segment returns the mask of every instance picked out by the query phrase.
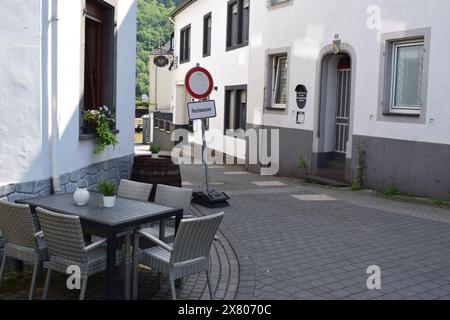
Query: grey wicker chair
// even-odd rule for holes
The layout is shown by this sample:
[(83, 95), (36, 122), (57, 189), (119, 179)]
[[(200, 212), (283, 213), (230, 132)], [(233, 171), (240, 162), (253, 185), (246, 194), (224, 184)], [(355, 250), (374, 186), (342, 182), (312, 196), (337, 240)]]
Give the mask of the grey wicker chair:
[[(189, 189), (181, 188), (174, 187), (165, 185), (158, 185), (156, 192), (155, 199), (156, 204), (162, 205), (178, 209), (183, 209), (183, 215), (188, 218), (190, 209), (193, 191)], [(151, 234), (156, 237), (164, 239), (165, 242), (173, 242), (175, 235), (175, 230), (174, 225), (171, 221), (171, 218), (167, 221), (161, 221), (166, 228), (162, 229), (164, 232), (163, 238), (159, 235), (160, 229), (159, 225), (155, 224), (153, 227), (142, 229), (147, 233)]]
[(32, 279), (28, 299), (32, 300), (37, 276), (40, 263), (46, 259), (46, 247), (44, 242), (41, 237), (42, 233), (38, 232), (28, 205), (24, 205), (16, 204), (0, 201), (0, 225), (5, 241), (4, 253), (0, 269), (0, 287), (4, 271), (7, 257), (13, 258), (26, 263), (33, 265)]
[[(156, 237), (142, 230), (135, 232), (135, 243), (139, 243), (140, 236), (149, 239), (158, 246), (143, 250), (135, 250), (134, 257), (134, 261), (139, 261), (139, 263), (149, 267), (153, 270), (169, 276), (172, 299), (176, 301), (175, 280), (205, 271), (207, 279), (211, 299), (214, 299), (214, 294), (212, 288), (209, 272), (209, 256), (212, 244), (221, 222), (224, 216), (224, 212), (206, 217), (197, 218), (183, 219), (180, 224), (173, 246), (168, 245)], [(133, 267), (134, 273), (134, 287), (133, 298), (137, 300), (138, 284), (138, 280), (137, 263)]]
[[(94, 243), (88, 246), (85, 245), (82, 229), (79, 217), (60, 214), (39, 208), (37, 210), (44, 237), (48, 247), (49, 261), (44, 263), (44, 267), (48, 269), (43, 295), (44, 300), (47, 298), (51, 277), (53, 271), (65, 274), (69, 266), (79, 266), (81, 273), (81, 285), (80, 300), (84, 300), (87, 287), (88, 278), (93, 275), (102, 272), (106, 270), (106, 261), (107, 257), (106, 250), (106, 239)], [(122, 254), (118, 249), (116, 252), (116, 262), (118, 266), (122, 261)]]
[(118, 190), (118, 196), (121, 197), (126, 198), (143, 201), (149, 201), (150, 195), (153, 188), (152, 184), (141, 183), (123, 179), (120, 183)]

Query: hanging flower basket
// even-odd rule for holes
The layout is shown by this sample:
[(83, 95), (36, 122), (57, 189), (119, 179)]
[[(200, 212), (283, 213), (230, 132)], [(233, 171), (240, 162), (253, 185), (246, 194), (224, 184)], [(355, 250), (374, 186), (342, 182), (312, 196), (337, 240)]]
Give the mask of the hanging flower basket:
[(96, 147), (94, 151), (95, 154), (99, 154), (103, 152), (109, 146), (115, 147), (118, 143), (115, 136), (111, 130), (111, 128), (115, 121), (108, 107), (104, 106), (97, 109), (89, 110), (84, 112), (84, 119), (88, 125), (94, 125), (96, 138), (95, 139)]

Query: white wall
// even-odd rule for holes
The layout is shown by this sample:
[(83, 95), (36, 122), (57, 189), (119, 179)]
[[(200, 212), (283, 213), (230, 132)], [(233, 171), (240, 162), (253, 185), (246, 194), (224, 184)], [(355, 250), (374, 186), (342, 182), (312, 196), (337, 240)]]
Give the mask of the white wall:
[[(180, 29), (191, 23), (191, 57), (189, 63), (180, 64), (178, 68), (175, 72), (175, 81), (176, 85), (184, 85), (184, 79), (187, 72), (198, 63), (210, 71), (214, 79), (214, 85), (219, 89), (212, 93), (210, 98), (215, 100), (218, 114), (217, 118), (210, 119), (210, 128), (217, 130), (218, 139), (213, 140), (212, 137), (207, 138), (210, 140), (209, 147), (224, 152), (224, 146), (222, 142), (224, 126), (224, 118), (225, 86), (240, 85), (246, 85), (248, 82), (248, 72), (249, 52), (248, 47), (237, 49), (232, 51), (226, 52), (226, 39), (227, 1), (207, 0), (198, 0), (180, 13), (175, 18), (176, 25), (175, 30), (175, 55), (179, 57), (179, 43)], [(212, 11), (212, 36), (211, 55), (203, 59), (202, 47), (203, 49), (203, 16)], [(181, 108), (186, 107), (178, 104), (177, 101), (175, 93), (173, 105), (177, 106), (174, 113), (175, 124), (183, 124), (182, 113)], [(245, 143), (241, 140), (237, 141), (238, 157), (245, 158)], [(226, 138), (227, 144), (234, 145), (236, 139)], [(200, 144), (200, 137), (198, 125), (197, 126), (196, 142)], [(177, 86), (172, 86), (174, 91)]]
[(63, 173), (89, 165), (90, 163), (103, 161), (112, 158), (128, 155), (134, 152), (133, 145), (134, 138), (135, 54), (136, 41), (135, 32), (136, 13), (134, 0), (118, 0), (117, 42), (117, 95), (116, 100), (117, 116), (117, 128), (120, 132), (117, 136), (119, 143), (114, 150), (110, 148), (100, 155), (93, 155), (94, 145), (92, 140), (80, 142), (78, 137), (79, 129), (79, 112), (81, 76), (82, 72), (80, 56), (81, 51), (81, 16), (73, 13), (81, 12), (81, 7), (79, 1), (65, 0), (60, 0), (61, 6), (59, 16), (59, 72), (58, 76), (59, 82), (59, 100), (60, 142), (58, 146), (58, 172)]
[[(0, 182), (7, 183), (22, 182), (50, 178), (48, 145), (48, 112), (47, 89), (43, 80), (47, 71), (46, 50), (47, 20), (45, 12), (46, 1), (42, 1), (44, 12), (41, 26), (40, 1), (36, 0), (3, 1), (0, 16), (0, 80), (1, 115), (0, 120)], [(121, 131), (117, 136), (119, 143), (115, 150), (111, 148), (99, 156), (93, 154), (94, 147), (93, 140), (79, 142), (79, 110), (81, 78), (84, 72), (81, 67), (81, 32), (82, 10), (80, 1), (66, 0), (59, 0), (58, 41), (58, 106), (59, 140), (57, 148), (57, 170), (59, 174), (73, 171), (93, 163), (128, 155), (133, 153), (134, 129), (135, 66), (136, 28), (136, 0), (118, 0), (118, 13), (117, 30), (118, 34), (117, 55), (117, 129)], [(39, 60), (41, 49), (43, 53), (42, 61)]]
[[(149, 85), (150, 91), (149, 98), (150, 108), (157, 108), (158, 111), (172, 111), (171, 102), (172, 87), (173, 79), (173, 69), (169, 71), (169, 66), (161, 68), (156, 66), (153, 61), (156, 55), (150, 55), (150, 66)], [(169, 55), (165, 55), (170, 62), (173, 58)]]
[(40, 31), (41, 27), (40, 0), (16, 0), (14, 1), (2, 1), (0, 12), (0, 144), (0, 185), (22, 178), (32, 180), (49, 174), (49, 169), (41, 164), (45, 158), (42, 153), (42, 140), (46, 132), (42, 125), (42, 121), (40, 77)]
[[(448, 100), (446, 92), (450, 78), (450, 66), (447, 62), (448, 43), (445, 41), (450, 33), (450, 25), (446, 14), (450, 11), (450, 2), (445, 0), (436, 0), (431, 3), (417, 0), (351, 0), (343, 2), (339, 0), (318, 0), (314, 1), (294, 0), (293, 4), (269, 10), (266, 7), (266, 1), (252, 1), (251, 2), (251, 26), (248, 107), (249, 105), (248, 122), (256, 124), (263, 124), (297, 129), (314, 130), (314, 111), (318, 103), (315, 98), (317, 65), (321, 49), (330, 44), (338, 33), (341, 41), (352, 45), (356, 52), (356, 60), (353, 65), (356, 69), (354, 128), (354, 134), (408, 140), (450, 144)], [(377, 121), (377, 114), (380, 54), (380, 34), (428, 27), (432, 28), (429, 73), (427, 111), (427, 124), (417, 124)], [(266, 50), (289, 47), (291, 55), (290, 68), (288, 113), (263, 113), (264, 80)], [(298, 109), (295, 102), (295, 88), (296, 84), (305, 84), (309, 92), (304, 125), (295, 124), (295, 113)], [(374, 4), (381, 9), (381, 30), (370, 30), (366, 23), (369, 17), (366, 10)], [(435, 120), (430, 124), (430, 118)]]

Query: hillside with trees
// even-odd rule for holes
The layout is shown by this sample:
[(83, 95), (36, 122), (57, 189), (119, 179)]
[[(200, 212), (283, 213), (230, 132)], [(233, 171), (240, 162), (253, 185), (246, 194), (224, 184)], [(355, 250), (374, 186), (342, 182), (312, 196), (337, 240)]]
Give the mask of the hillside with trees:
[(149, 54), (155, 49), (161, 46), (168, 41), (173, 30), (173, 25), (169, 19), (170, 12), (174, 9), (176, 5), (180, 0), (138, 0), (137, 25), (137, 46), (136, 77), (136, 96), (138, 100), (144, 94), (148, 95), (149, 89)]

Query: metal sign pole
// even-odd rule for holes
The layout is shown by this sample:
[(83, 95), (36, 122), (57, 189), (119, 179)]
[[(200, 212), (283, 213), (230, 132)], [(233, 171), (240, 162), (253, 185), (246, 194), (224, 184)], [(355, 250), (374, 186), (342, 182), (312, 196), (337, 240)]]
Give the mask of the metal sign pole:
[(206, 129), (205, 124), (203, 119), (201, 120), (200, 120), (202, 124), (202, 138), (203, 144), (202, 151), (204, 164), (205, 176), (206, 192), (209, 196), (210, 192), (209, 180), (208, 169), (208, 157), (206, 139)]
[(202, 68), (197, 63), (197, 66), (189, 71), (185, 78), (186, 89), (193, 98), (198, 100), (197, 102), (187, 103), (189, 120), (201, 120), (202, 140), (202, 158), (204, 163), (205, 181), (206, 192), (193, 192), (193, 202), (210, 208), (216, 208), (229, 206), (227, 200), (231, 199), (223, 192), (217, 192), (210, 188), (209, 180), (208, 153), (206, 137), (206, 129), (207, 131), (206, 119), (217, 117), (215, 102), (207, 99), (214, 89), (212, 76), (206, 69)]

